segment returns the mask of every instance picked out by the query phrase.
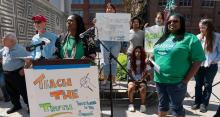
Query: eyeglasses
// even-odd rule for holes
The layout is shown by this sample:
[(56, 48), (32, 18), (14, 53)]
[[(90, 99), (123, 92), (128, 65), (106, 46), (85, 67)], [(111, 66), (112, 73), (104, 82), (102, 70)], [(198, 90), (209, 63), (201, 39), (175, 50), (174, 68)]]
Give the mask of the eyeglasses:
[(43, 23), (40, 21), (36, 21), (33, 23), (38, 24)]
[(180, 20), (171, 20), (167, 22), (167, 24), (176, 23), (180, 22), (178, 21)]

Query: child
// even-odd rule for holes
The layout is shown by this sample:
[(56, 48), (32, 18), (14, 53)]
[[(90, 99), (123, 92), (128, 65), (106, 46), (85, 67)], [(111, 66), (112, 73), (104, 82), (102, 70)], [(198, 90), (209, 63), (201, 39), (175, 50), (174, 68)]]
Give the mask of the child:
[(149, 73), (147, 69), (148, 67), (146, 63), (145, 64), (146, 54), (144, 50), (141, 46), (137, 46), (132, 52), (130, 59), (128, 63), (128, 71), (132, 77), (129, 77), (128, 82), (128, 90), (129, 104), (130, 102), (128, 110), (132, 112), (136, 111), (135, 110), (134, 108), (133, 101), (134, 93), (137, 88), (138, 90), (139, 88), (141, 101), (140, 112), (144, 112), (146, 111), (145, 100), (146, 95), (146, 91), (147, 85), (146, 87), (147, 81), (146, 83), (146, 78), (149, 74), (147, 73)]

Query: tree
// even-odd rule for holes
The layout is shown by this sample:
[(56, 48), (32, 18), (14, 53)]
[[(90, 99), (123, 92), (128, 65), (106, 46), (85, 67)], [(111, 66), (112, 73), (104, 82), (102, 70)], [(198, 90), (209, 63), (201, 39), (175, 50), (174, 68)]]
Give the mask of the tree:
[(130, 13), (131, 13), (132, 18), (133, 17), (137, 16), (141, 18), (145, 24), (145, 21), (146, 23), (148, 19), (147, 18), (147, 12), (148, 0), (123, 0), (125, 6), (125, 10)]

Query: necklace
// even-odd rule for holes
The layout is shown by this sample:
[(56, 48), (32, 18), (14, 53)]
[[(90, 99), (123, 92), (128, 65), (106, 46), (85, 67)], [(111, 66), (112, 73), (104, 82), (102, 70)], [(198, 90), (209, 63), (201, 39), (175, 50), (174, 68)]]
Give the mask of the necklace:
[[(75, 58), (76, 50), (76, 46), (74, 38), (75, 37), (69, 36), (68, 35), (67, 40), (65, 44), (64, 51), (64, 58), (69, 59), (74, 59)], [(71, 53), (69, 56), (68, 51), (68, 46), (69, 46), (73, 46), (71, 47), (72, 49), (71, 48)], [(69, 39), (72, 39), (72, 43), (73, 41), (72, 45), (71, 44), (71, 40)]]

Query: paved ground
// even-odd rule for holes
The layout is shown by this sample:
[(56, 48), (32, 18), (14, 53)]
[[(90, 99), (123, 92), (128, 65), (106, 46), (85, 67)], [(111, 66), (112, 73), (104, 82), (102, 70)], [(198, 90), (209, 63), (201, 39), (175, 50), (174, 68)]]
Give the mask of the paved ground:
[[(139, 100), (136, 100), (136, 108), (137, 108), (136, 112), (128, 112), (127, 109), (127, 101), (126, 99), (122, 100), (118, 100), (114, 101), (113, 105), (113, 116), (116, 117), (156, 117), (157, 115), (157, 103), (154, 98), (153, 100), (152, 98), (147, 100), (147, 112), (145, 113), (140, 113), (138, 104)], [(191, 97), (194, 95), (194, 89), (195, 81), (191, 80), (188, 86), (188, 93), (190, 97), (186, 97), (184, 103), (184, 107), (186, 110), (186, 117), (212, 117), (215, 113), (219, 104), (219, 100), (212, 95), (210, 100), (210, 104), (208, 108), (208, 112), (206, 113), (200, 113), (199, 110), (197, 110), (195, 111), (190, 109), (191, 104), (192, 106), (193, 100)], [(9, 103), (6, 103), (2, 101), (0, 101), (0, 117), (29, 117), (29, 116), (26, 111), (26, 108), (24, 108), (18, 112), (8, 115), (6, 114), (6, 110), (11, 107), (10, 101)], [(108, 100), (107, 100), (100, 102), (102, 103), (101, 107), (102, 111), (102, 117), (109, 117), (110, 113), (110, 106)], [(213, 87), (213, 93), (220, 97), (220, 88), (220, 84)], [(214, 84), (220, 81), (220, 69), (216, 77), (214, 81)]]

